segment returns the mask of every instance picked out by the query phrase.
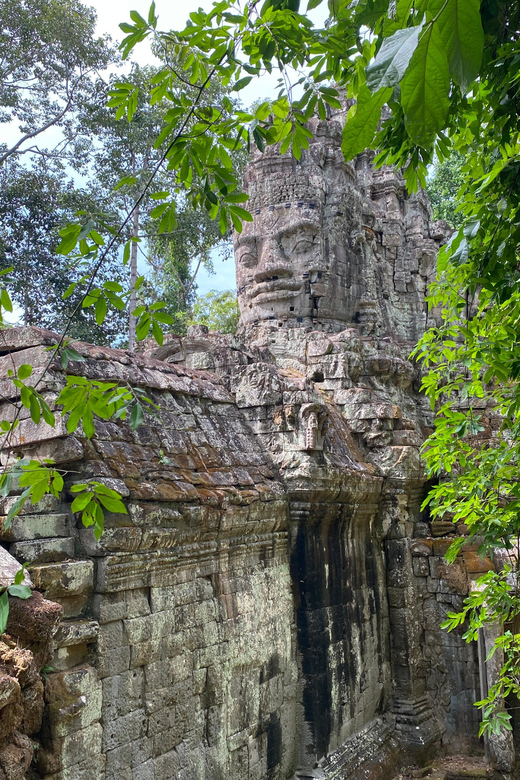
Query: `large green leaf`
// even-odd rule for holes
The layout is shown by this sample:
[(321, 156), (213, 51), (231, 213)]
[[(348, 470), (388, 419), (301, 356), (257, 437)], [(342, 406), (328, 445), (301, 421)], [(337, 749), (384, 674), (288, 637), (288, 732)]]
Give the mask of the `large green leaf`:
[(371, 91), (375, 92), (382, 87), (394, 87), (401, 81), (410, 62), (412, 56), (417, 47), (422, 25), (396, 31), (391, 37), (385, 40), (375, 59), (366, 69), (366, 83)]
[(7, 591), (5, 591), (0, 594), (0, 635), (4, 632), (7, 625), (8, 618), (9, 614), (9, 604)]
[(480, 12), (480, 0), (448, 0), (437, 21), (441, 39), (444, 45), (449, 64), (450, 76), (466, 92), (479, 73), (482, 59), (484, 38)]
[(383, 88), (373, 95), (364, 84), (359, 90), (357, 106), (354, 114), (346, 120), (343, 132), (342, 150), (346, 160), (352, 159), (355, 155), (360, 153), (369, 146), (373, 139), (380, 119), (381, 109), (392, 93), (392, 88)]
[(365, 25), (373, 28), (374, 25), (383, 17), (388, 14), (389, 0), (365, 0), (365, 2), (356, 4), (356, 21), (357, 25), (361, 26)]
[(409, 135), (416, 144), (424, 148), (430, 147), (436, 136), (445, 126), (449, 108), (449, 99), (450, 79), (448, 61), (437, 24), (428, 24), (411, 59), (409, 66), (401, 83), (401, 101), (405, 116), (405, 124)]

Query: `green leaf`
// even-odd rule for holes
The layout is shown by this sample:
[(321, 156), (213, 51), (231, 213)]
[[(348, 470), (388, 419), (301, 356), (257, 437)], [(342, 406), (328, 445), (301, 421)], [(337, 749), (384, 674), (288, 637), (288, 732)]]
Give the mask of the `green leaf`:
[(31, 588), (29, 586), (20, 584), (13, 584), (8, 587), (8, 591), (9, 595), (22, 599), (28, 599), (32, 594)]
[(0, 305), (7, 311), (12, 312), (13, 308), (11, 300), (9, 295), (6, 289), (2, 288), (0, 291)]
[(30, 399), (30, 412), (31, 420), (36, 424), (40, 423), (41, 415), (41, 411), (40, 406), (36, 397), (34, 394), (31, 394)]
[(77, 284), (78, 283), (74, 282), (69, 285), (69, 286), (63, 295), (63, 300), (67, 299), (71, 296), (75, 289)]
[(383, 42), (382, 46), (374, 60), (366, 69), (366, 85), (374, 93), (382, 87), (395, 87), (403, 77), (418, 43), (422, 25), (418, 26), (399, 30)]
[(104, 240), (100, 233), (94, 229), (93, 228), (90, 232), (89, 236), (94, 242), (97, 246), (103, 246), (104, 244)]
[(131, 121), (137, 109), (138, 103), (138, 89), (137, 86), (131, 94), (128, 99), (127, 108), (127, 113), (128, 121)]
[(103, 296), (97, 299), (95, 306), (95, 317), (97, 325), (102, 325), (105, 319), (107, 311), (107, 307), (106, 300)]
[(156, 341), (160, 346), (163, 344), (164, 338), (163, 332), (159, 324), (154, 319), (152, 322), (152, 332), (154, 337)]
[(444, 45), (449, 64), (449, 71), (454, 81), (460, 86), (463, 91), (467, 91), (472, 83), (478, 76), (482, 60), (484, 39), (480, 10), (480, 0), (448, 0), (437, 21), (441, 39)]
[(18, 368), (17, 375), (20, 380), (23, 380), (31, 376), (32, 372), (32, 366), (28, 364), (23, 364)]
[(160, 200), (165, 198), (169, 196), (170, 195), (169, 191), (160, 191), (162, 192), (157, 192), (150, 195), (150, 197), (154, 200)]
[(103, 532), (104, 528), (104, 516), (103, 511), (100, 505), (96, 504), (93, 511), (94, 531), (95, 540), (99, 540)]
[(224, 207), (222, 207), (219, 214), (219, 229), (222, 235), (226, 234), (227, 228), (227, 209)]
[(111, 497), (105, 496), (100, 494), (98, 498), (104, 508), (111, 512), (121, 514), (127, 514), (127, 510), (125, 506), (121, 500)]
[(30, 390), (19, 381), (21, 380), (13, 380), (13, 382), (20, 390), (20, 397), (22, 404), (25, 408), (30, 409), (31, 399), (32, 395)]
[(144, 19), (137, 11), (133, 10), (129, 12), (131, 18), (138, 27), (146, 27), (147, 23)]
[(66, 368), (69, 361), (80, 362), (85, 361), (86, 358), (78, 352), (72, 347), (68, 346), (63, 348), (60, 361), (62, 368)]
[(375, 135), (380, 118), (382, 107), (390, 97), (392, 93), (391, 87), (383, 88), (373, 95), (365, 85), (362, 85), (359, 91), (356, 109), (352, 117), (347, 117), (343, 132), (342, 150), (346, 160), (350, 160), (370, 145)]
[(115, 192), (119, 189), (124, 186), (130, 186), (137, 182), (137, 177), (131, 175), (127, 175), (127, 176), (122, 177), (114, 188)]
[(89, 484), (85, 483), (81, 483), (81, 484), (72, 485), (70, 488), (70, 492), (73, 493), (78, 493), (83, 491), (87, 489)]
[(66, 255), (73, 251), (76, 245), (82, 229), (82, 225), (71, 225), (59, 231), (62, 239), (56, 248), (56, 253)]
[(94, 435), (95, 431), (92, 409), (88, 406), (83, 412), (82, 419), (82, 427), (86, 437), (89, 439)]
[(73, 513), (81, 511), (85, 509), (88, 505), (92, 499), (92, 494), (89, 492), (83, 492), (76, 496), (71, 505), (71, 510)]
[(240, 91), (250, 83), (252, 79), (252, 76), (248, 76), (242, 78), (233, 85), (232, 88), (233, 91)]
[(144, 340), (147, 336), (149, 332), (152, 322), (151, 315), (147, 312), (146, 312), (140, 316), (136, 325), (136, 337), (138, 341)]
[(107, 290), (113, 292), (121, 292), (124, 290), (123, 289), (122, 285), (116, 282), (110, 281), (108, 281), (103, 283), (103, 287)]
[(170, 315), (167, 314), (163, 312), (154, 312), (154, 319), (163, 324), (173, 324), (174, 322), (174, 318)]
[(125, 245), (123, 253), (123, 264), (126, 266), (130, 259), (131, 244), (131, 241), (127, 241)]
[(253, 222), (253, 216), (245, 209), (237, 205), (230, 206), (230, 211), (234, 212), (241, 220), (249, 222)]
[(31, 488), (26, 488), (20, 496), (18, 496), (11, 506), (9, 510), (5, 521), (4, 522), (4, 529), (8, 529), (11, 525), (13, 518), (18, 515), (22, 508), (31, 491)]
[(150, 216), (153, 220), (161, 216), (168, 208), (169, 204), (167, 203), (163, 203), (158, 205), (150, 212)]
[(235, 231), (240, 234), (242, 231), (242, 223), (239, 218), (234, 212), (230, 210), (230, 215)]
[[(365, 25), (373, 27), (382, 16), (387, 16), (388, 12), (389, 0), (364, 0), (364, 2), (356, 4), (356, 23), (359, 25)], [(332, 12), (335, 6), (335, 0), (329, 0), (329, 8)]]
[(0, 635), (4, 632), (6, 628), (9, 614), (9, 603), (7, 591), (0, 594)]
[(407, 132), (416, 144), (426, 149), (432, 145), (438, 132), (444, 129), (449, 109), (449, 100), (450, 78), (447, 58), (437, 25), (431, 23), (425, 30), (413, 55), (406, 73), (401, 82), (401, 101), (405, 116), (405, 124)]
[(132, 409), (129, 420), (130, 426), (132, 430), (136, 430), (141, 424), (143, 420), (143, 410), (141, 405), (136, 402)]
[(46, 423), (52, 427), (55, 427), (55, 415), (51, 411), (49, 407), (45, 401), (41, 397), (38, 399), (39, 401), (42, 415)]

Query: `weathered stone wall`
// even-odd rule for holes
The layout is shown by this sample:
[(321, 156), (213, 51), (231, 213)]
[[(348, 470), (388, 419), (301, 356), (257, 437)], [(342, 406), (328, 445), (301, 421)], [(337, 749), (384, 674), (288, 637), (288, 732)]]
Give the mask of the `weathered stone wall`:
[[(304, 354), (303, 372), (260, 361), (248, 364), (235, 340), (233, 350), (218, 340), (229, 389), (214, 375), (124, 353), (77, 344), (87, 360), (68, 369), (91, 378), (129, 380), (146, 389), (161, 408), (157, 417), (147, 415), (143, 426), (133, 433), (125, 423), (96, 422), (96, 438), (62, 437), (62, 429), (39, 431), (27, 420), (22, 421), (10, 456), (48, 454), (70, 472), (63, 497), (28, 506), (3, 537), (19, 560), (28, 562), (35, 587), (62, 604), (66, 616), (58, 630), (46, 694), (47, 710), (35, 767), (41, 778), (151, 778), (280, 779), (311, 776), (318, 766), (325, 777), (385, 776), (403, 755), (415, 755), (443, 736), (474, 739), (475, 658), (460, 638), (446, 637), (435, 622), (442, 605), (460, 597), (463, 580), (446, 578), (438, 552), (445, 540), (409, 542), (415, 531), (426, 528), (419, 511), (422, 479), (417, 463), (418, 437), (392, 444), (396, 432), (418, 430), (420, 405), (413, 401), (410, 365), (382, 352), (384, 344), (367, 338), (357, 343), (352, 333), (324, 342), (322, 333), (304, 334), (306, 347), (292, 350), (291, 361)], [(70, 513), (70, 484), (93, 477), (121, 491), (129, 514), (107, 515), (106, 531), (99, 543)], [(34, 346), (8, 356), (16, 364), (48, 360), (48, 353)], [(212, 336), (198, 333), (196, 360), (209, 361)], [(45, 390), (55, 394), (64, 377), (54, 364)], [(352, 393), (345, 365), (354, 366), (365, 386)], [(52, 342), (52, 336), (32, 329), (25, 338)], [(358, 359), (342, 363), (346, 343)], [(270, 356), (258, 346), (245, 355)], [(413, 421), (402, 427), (404, 407)], [(270, 344), (276, 354), (279, 334)]]
[[(11, 455), (49, 455), (71, 472), (66, 485), (94, 477), (122, 492), (129, 514), (107, 516), (107, 528), (99, 544), (71, 515), (69, 493), (25, 510), (3, 537), (19, 560), (29, 561), (33, 584), (64, 607), (46, 693), (48, 707), (36, 763), (38, 776), (58, 780), (100, 778), (219, 778), (304, 778), (318, 766), (325, 777), (355, 778), (371, 766), (374, 779), (399, 760), (399, 750), (411, 755), (440, 738), (447, 725), (449, 735), (475, 734), (469, 703), (475, 686), (475, 660), (461, 641), (446, 640), (434, 622), (431, 592), (439, 605), (455, 588), (440, 577), (440, 559), (433, 557), (426, 580), (408, 540), (423, 525), (418, 508), (421, 480), (417, 457), (418, 438), (393, 440), (396, 433), (419, 430), (421, 405), (412, 398), (412, 366), (383, 350), (384, 343), (342, 334), (324, 342), (322, 333), (304, 334), (304, 349), (292, 336), (291, 367), (277, 368), (273, 362), (247, 363), (251, 356), (273, 359), (283, 337), (274, 330), (269, 349), (257, 345), (250, 352), (218, 342), (228, 388), (216, 376), (117, 351), (77, 345), (87, 360), (68, 368), (90, 378), (127, 381), (146, 388), (162, 410), (133, 434), (126, 424), (98, 421), (94, 440), (63, 436), (62, 429), (39, 431), (27, 419), (21, 422)], [(48, 361), (48, 353), (35, 345), (21, 351), (15, 337), (9, 364)], [(213, 338), (200, 332), (196, 341), (198, 362), (208, 362)], [(53, 365), (45, 391), (54, 394), (64, 379), (58, 366)], [(52, 336), (33, 330), (25, 338), (52, 342)], [(344, 362), (345, 344), (356, 359)], [(426, 581), (424, 606), (417, 598)], [(357, 373), (358, 389), (346, 366)], [(428, 664), (434, 646), (437, 662)]]
[[(85, 362), (71, 368), (91, 378), (129, 379), (146, 387), (162, 409), (133, 434), (127, 425), (98, 421), (95, 440), (60, 438), (61, 430), (40, 432), (26, 419), (19, 425), (16, 452), (34, 456), (44, 451), (71, 472), (66, 485), (94, 477), (124, 494), (129, 515), (108, 515), (104, 537), (96, 544), (90, 529), (79, 528), (70, 513), (70, 495), (65, 491), (61, 501), (46, 498), (40, 506), (27, 506), (4, 537), (19, 560), (28, 562), (35, 585), (64, 604), (66, 618), (59, 627), (47, 688), (48, 712), (37, 760), (38, 775), (53, 778), (196, 778), (288, 777), (295, 762), (298, 680), (294, 638), (295, 630), (288, 556), (288, 513), (284, 490), (268, 457), (251, 434), (228, 392), (215, 378), (144, 359), (131, 360), (126, 354), (84, 346)], [(17, 365), (30, 360), (37, 370), (49, 354), (34, 346), (10, 357)], [(56, 391), (61, 379), (56, 364), (46, 389)], [(33, 331), (32, 338), (53, 338)]]
[(444, 741), (450, 748), (460, 752), (473, 752), (477, 747), (477, 741), (480, 713), (473, 705), (479, 698), (478, 660), (476, 643), (468, 644), (461, 638), (462, 631), (440, 631), (439, 627), (446, 618), (447, 612), (461, 610), (463, 598), (469, 593), (472, 580), (492, 567), (491, 562), (478, 557), (475, 551), (468, 550), (461, 554), (453, 564), (448, 565), (443, 558), (452, 539), (446, 538), (421, 538), (413, 541), (410, 546), (414, 576), (414, 592), (420, 601), (421, 622), (424, 630), (422, 651), (425, 688), (430, 694), (438, 717), (444, 721), (446, 726)]

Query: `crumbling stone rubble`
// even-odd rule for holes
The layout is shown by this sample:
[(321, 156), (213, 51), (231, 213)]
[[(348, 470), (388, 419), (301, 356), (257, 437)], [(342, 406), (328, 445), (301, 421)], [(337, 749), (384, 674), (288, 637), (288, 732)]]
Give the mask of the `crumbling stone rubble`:
[[(5, 633), (0, 636), (0, 780), (29, 780), (31, 765), (39, 747), (35, 737), (41, 730), (45, 706), (43, 681), (40, 673), (49, 659), (52, 649), (52, 639), (62, 614), (62, 609), (59, 604), (45, 600), (37, 590), (28, 600), (9, 597), (9, 616)], [(19, 563), (2, 548), (0, 548), (0, 586), (4, 588), (13, 582), (15, 573), (20, 569)], [(31, 583), (26, 576), (26, 585)]]

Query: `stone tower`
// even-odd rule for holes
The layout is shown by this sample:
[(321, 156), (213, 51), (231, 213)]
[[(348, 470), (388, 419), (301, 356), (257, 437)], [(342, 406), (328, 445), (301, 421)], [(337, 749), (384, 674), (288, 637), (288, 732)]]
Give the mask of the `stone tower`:
[[(26, 633), (21, 618), (7, 626), (37, 672), (51, 655), (44, 703), (42, 686), (11, 684), (19, 700), (0, 705), (0, 770), (18, 750), (20, 771), (11, 780), (24, 780), (36, 744), (31, 780), (387, 780), (400, 764), (442, 751), (478, 750), (479, 667), (476, 650), (458, 634), (439, 630), (445, 611), (459, 606), (477, 573), (492, 564), (466, 552), (449, 568), (442, 559), (454, 530), (450, 523), (432, 523), (420, 508), (427, 489), (419, 451), (433, 420), (420, 392), (420, 373), (408, 354), (429, 321), (424, 296), (447, 226), (432, 223), (425, 193), (409, 197), (396, 170), (373, 168), (369, 151), (345, 164), (340, 150), (342, 112), (325, 121), (312, 120), (313, 141), (299, 162), (273, 148), (251, 160), (244, 177), (253, 219), (235, 239), (241, 323), (236, 337), (193, 326), (185, 337), (172, 334), (162, 347), (147, 343), (141, 355), (76, 343), (85, 360), (68, 365), (67, 374), (142, 387), (159, 408), (134, 432), (125, 421), (96, 420), (95, 437), (69, 436), (62, 419), (56, 428), (35, 427), (26, 415), (11, 440), (6, 463), (18, 456), (52, 458), (67, 474), (62, 496), (28, 507), (1, 539), (15, 560), (26, 562), (37, 592), (29, 601), (49, 617), (38, 637)], [(40, 387), (51, 402), (65, 382), (58, 359), (43, 374), (56, 334), (32, 328), (1, 332), (0, 381), (6, 416), (18, 397), (7, 371), (28, 362), (43, 376)], [(73, 484), (93, 479), (120, 491), (128, 514), (107, 513), (105, 531), (98, 543), (71, 510)], [(38, 700), (38, 717), (24, 717), (25, 688)], [(2, 499), (3, 515), (15, 499)], [(511, 769), (504, 751), (501, 770)]]

